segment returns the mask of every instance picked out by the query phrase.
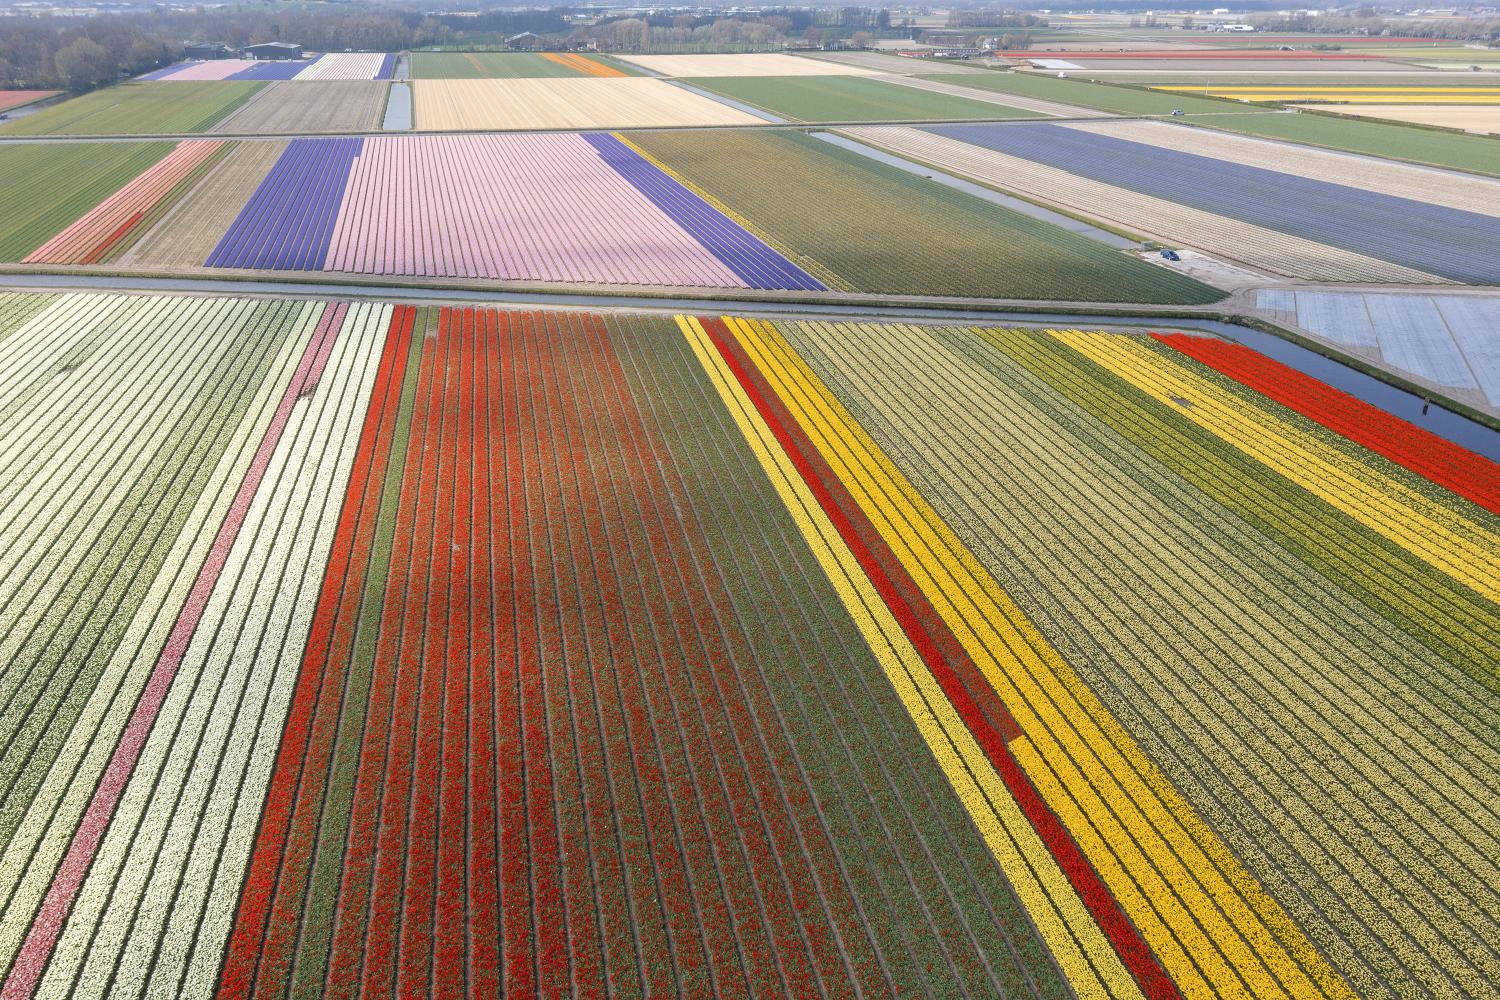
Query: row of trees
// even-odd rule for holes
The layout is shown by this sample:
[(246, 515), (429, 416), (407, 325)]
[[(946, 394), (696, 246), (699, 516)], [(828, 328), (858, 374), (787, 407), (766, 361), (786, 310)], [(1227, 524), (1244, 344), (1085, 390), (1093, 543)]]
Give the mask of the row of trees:
[(1350, 16), (1315, 16), (1300, 14), (1254, 17), (1249, 19), (1259, 30), (1271, 32), (1301, 32), (1379, 36), (1384, 34), (1461, 41), (1480, 41), (1500, 45), (1500, 18), (1447, 18), (1431, 20), (1405, 19), (1394, 23), (1380, 19), (1375, 9), (1368, 7), (1357, 10)]
[[(603, 18), (596, 23), (578, 24), (568, 8), (491, 10), (475, 14), (432, 13), (409, 8), (348, 3), (315, 7), (224, 6), (189, 10), (159, 8), (151, 13), (74, 18), (0, 16), (0, 86), (84, 89), (147, 71), (180, 58), (187, 42), (218, 41), (235, 48), (264, 41), (294, 41), (313, 51), (392, 51), (433, 46), (496, 46), (515, 33), (534, 32), (551, 48), (596, 47), (611, 51), (760, 50), (780, 48), (792, 42), (826, 46), (843, 41), (861, 47), (880, 37), (910, 37), (909, 22), (894, 23), (890, 10), (872, 7), (764, 8), (757, 14), (699, 16), (663, 11), (641, 16)], [(1043, 22), (1035, 16), (1002, 12), (975, 12), (957, 15), (968, 26), (1026, 28)], [(1026, 45), (1024, 34), (1011, 33), (1014, 48)]]
[(255, 42), (294, 41), (313, 51), (395, 51), (432, 45), (493, 44), (518, 31), (567, 32), (569, 25), (562, 11), (502, 11), (471, 18), (425, 14), (415, 9), (344, 4), (332, 8), (314, 9), (227, 6), (186, 10), (158, 9), (150, 13), (73, 18), (16, 15), (0, 16), (0, 86), (85, 88), (150, 70), (180, 57), (186, 44), (196, 41), (221, 41), (236, 49)]

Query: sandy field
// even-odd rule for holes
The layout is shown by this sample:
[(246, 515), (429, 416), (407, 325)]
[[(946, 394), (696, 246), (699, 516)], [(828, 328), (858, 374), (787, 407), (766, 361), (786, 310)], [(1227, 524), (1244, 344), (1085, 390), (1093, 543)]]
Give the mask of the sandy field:
[(957, 61), (946, 60), (941, 62), (930, 59), (921, 59), (871, 51), (820, 52), (809, 58), (848, 67), (869, 70), (878, 74), (919, 75), (942, 73), (989, 72), (980, 67)]
[(771, 53), (767, 54), (738, 54), (621, 56), (623, 60), (668, 77), (730, 77), (856, 75), (869, 75), (880, 72), (857, 64)]
[(654, 78), (555, 78), (527, 79), (415, 80), (415, 129), (431, 131), (600, 128), (758, 124), (763, 120)]
[(215, 128), (214, 132), (232, 134), (337, 133), (378, 129), (385, 104), (389, 84), (384, 81), (317, 81), (273, 82)]
[(1325, 104), (1288, 105), (1290, 106), (1338, 113), (1342, 115), (1439, 126), (1481, 133), (1500, 134), (1500, 105), (1471, 106), (1455, 105), (1380, 105), (1332, 106)]

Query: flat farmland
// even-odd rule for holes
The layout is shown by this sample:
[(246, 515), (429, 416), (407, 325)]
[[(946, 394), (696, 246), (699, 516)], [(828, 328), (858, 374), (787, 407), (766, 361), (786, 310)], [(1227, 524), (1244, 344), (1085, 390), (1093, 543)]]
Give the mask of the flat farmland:
[[(1066, 171), (1071, 174), (1307, 240), (1461, 282), (1484, 284), (1500, 283), (1500, 218), (1197, 155), (1044, 123), (1017, 126), (954, 125), (932, 127), (936, 134)], [(1450, 250), (1456, 237), (1473, 253), (1456, 256)]]
[(411, 56), (411, 78), (416, 79), (496, 79), (634, 75), (638, 71), (630, 70), (627, 65), (579, 54), (534, 53), (452, 52), (413, 52)]
[[(1347, 107), (1318, 104), (1313, 107), (1341, 115), (1439, 127), (1500, 136), (1500, 102), (1479, 106), (1462, 106), (1456, 103), (1436, 104), (1405, 103), (1399, 104), (1359, 104)], [(1489, 166), (1492, 172), (1500, 172), (1492, 159)], [(1293, 105), (1302, 107), (1311, 105)]]
[(936, 93), (864, 77), (842, 76), (804, 76), (800, 77), (746, 77), (692, 78), (685, 82), (761, 108), (788, 119), (810, 122), (854, 122), (958, 119), (1043, 118), (1038, 112), (942, 93)]
[(1487, 791), (1500, 781), (1500, 467), (1240, 346), (1205, 337), (1041, 330), (136, 295), (0, 295), (0, 890), (0, 971), (6, 996), (465, 995), (616, 994), (1105, 998), (1494, 996), (1488, 965), (1500, 938), (1500, 815)]
[(287, 147), (284, 141), (238, 142), (221, 161), (173, 206), (172, 210), (120, 256), (121, 266), (153, 269), (188, 269), (202, 266)]
[[(736, 130), (712, 135), (655, 133), (632, 135), (631, 142), (784, 247), (837, 275), (853, 290), (899, 294), (921, 289), (932, 295), (981, 296), (1071, 300), (1201, 302), (1217, 300), (1223, 293), (1113, 251), (1100, 243), (803, 135)], [(777, 183), (767, 183), (765, 164), (776, 164)]]
[[(0, 261), (20, 261), (172, 152), (174, 145), (168, 142), (120, 143), (88, 144), (0, 144)], [(65, 186), (56, 181), (61, 175), (70, 178)]]
[[(831, 51), (812, 54), (809, 58), (871, 71), (883, 75), (914, 75), (930, 73), (934, 65), (930, 60), (899, 56), (894, 54), (871, 51)], [(948, 71), (956, 74), (961, 72), (976, 73), (989, 71), (981, 68), (958, 64), (943, 67)]]
[(1034, 98), (1115, 113), (1135, 115), (1166, 115), (1177, 109), (1193, 114), (1248, 112), (1264, 110), (1247, 106), (1237, 107), (1234, 102), (1093, 83), (1038, 74), (993, 72), (982, 74), (931, 74), (922, 78), (967, 87)]
[(625, 56), (621, 60), (662, 76), (692, 78), (741, 76), (746, 77), (774, 77), (872, 75), (877, 71), (846, 61), (834, 61), (779, 54), (710, 54), (694, 55)]
[(1178, 85), (1158, 86), (1153, 89), (1175, 92), (1205, 93), (1212, 96), (1241, 100), (1284, 103), (1307, 102), (1324, 102), (1354, 104), (1456, 104), (1483, 105), (1500, 103), (1500, 86), (1446, 86), (1349, 84), (1342, 82), (1323, 86), (1300, 84), (1244, 84), (1229, 86), (1190, 86)]
[(1302, 143), (1372, 156), (1402, 160), (1500, 177), (1500, 163), (1495, 156), (1495, 139), (1410, 127), (1398, 123), (1333, 116), (1323, 107), (1318, 114), (1279, 113), (1253, 115), (1194, 115), (1194, 124), (1241, 133)]
[[(67, 739), (42, 743), (8, 800), (62, 804), (8, 832), (0, 850), (34, 860), (5, 870), (17, 902), (3, 960), (11, 993), (71, 991), (81, 996), (240, 993), (247, 985), (346, 994), (392, 982), (418, 990), (802, 994), (819, 988), (912, 995), (1068, 997), (1070, 987), (1027, 908), (1059, 906), (1110, 976), (1126, 975), (1065, 876), (950, 706), (927, 709), (900, 665), (877, 656), (795, 513), (788, 509), (693, 346), (671, 319), (180, 299), (70, 297), (37, 304), (0, 300), (6, 351), (72, 350), (77, 379), (53, 379), (39, 357), (21, 390), (46, 421), (47, 464), (30, 448), (6, 482), (59, 488), (5, 499), (80, 542), (39, 575), (24, 558), (0, 563), (8, 615), (38, 600), (80, 609), (10, 662), (21, 706)], [(119, 513), (163, 491), (170, 484), (138, 525)], [(85, 663), (66, 654), (104, 629)], [(140, 451), (154, 459), (120, 468), (109, 460)], [(95, 462), (69, 461), (85, 439)], [(990, 805), (967, 766), (1000, 798)], [(87, 873), (60, 864), (64, 845)], [(110, 351), (87, 349), (108, 330)]]
[(128, 83), (102, 89), (52, 106), (20, 119), (0, 124), (0, 134), (31, 135), (89, 135), (176, 134), (206, 132), (253, 97), (264, 83), (222, 81), (172, 84)]
[(219, 81), (232, 79), (255, 78), (249, 75), (267, 69), (274, 69), (279, 74), (284, 70), (289, 78), (309, 63), (302, 61), (276, 61), (266, 64), (246, 59), (220, 59), (203, 61), (191, 60), (182, 62), (145, 74), (138, 78), (138, 82), (157, 82), (161, 81), (190, 82)]
[(221, 141), (185, 141), (64, 230), (22, 259), (22, 263), (71, 264), (92, 264), (112, 261), (158, 220), (228, 152), (231, 144)]
[(595, 134), (506, 135), (295, 140), (270, 171), (206, 261), (212, 267), (329, 271), (556, 283), (817, 290), (825, 286), (614, 136)]
[(286, 81), (268, 83), (265, 88), (215, 126), (213, 132), (235, 134), (280, 134), (369, 131), (379, 129), (390, 85), (383, 81)]
[[(1308, 938), (1285, 947), (1334, 975), (1284, 987), (1291, 996), (1326, 994), (1339, 979), (1365, 996), (1406, 996), (1448, 980), (1492, 996), (1484, 975), (1500, 893), (1447, 859), (1456, 850), (1487, 871), (1489, 835), (1476, 821), (1494, 806), (1469, 793), (1471, 756), (1445, 748), (1449, 738), (1467, 742), (1482, 759), (1495, 753), (1493, 734), (1471, 708), (1495, 709), (1493, 672), (1452, 644), (1439, 653), (1410, 628), (1397, 593), (1414, 583), (1394, 563), (1361, 563), (1384, 547), (1375, 512), (1313, 467), (1348, 475), (1409, 506), (1494, 538), (1490, 510), (1411, 479), (1409, 469), (1326, 431), (1371, 421), (1360, 437), (1419, 468), (1446, 460), (1396, 445), (1410, 432), (1314, 382), (1233, 344), (1180, 335), (1160, 341), (1068, 331), (930, 330), (849, 324), (730, 323), (742, 345), (836, 471), (862, 479), (850, 506), (866, 509), (913, 564), (925, 558), (901, 539), (930, 502), (931, 545), (951, 533), (1039, 634), (1054, 642), (1056, 669), (1074, 669), (1129, 754), (1132, 739), (1191, 810), (1292, 918), (1271, 936), (1299, 926)], [(1008, 705), (1025, 705), (1027, 651), (966, 632), (977, 662), (989, 649)], [(1210, 984), (1220, 972), (1157, 952), (1184, 994), (1197, 974)], [(1434, 570), (1415, 537), (1389, 553), (1426, 579)], [(1459, 561), (1443, 600), (1495, 613), (1486, 599), (1471, 603)], [(1146, 936), (1164, 931), (1173, 921), (1127, 906)], [(1210, 987), (1208, 994), (1275, 992), (1268, 981)], [(1313, 416), (1290, 412), (1248, 388), (1262, 384)], [(1415, 891), (1387, 893), (1392, 909), (1359, 899), (1399, 883)], [(1189, 912), (1199, 889), (1187, 879), (1173, 884)], [(1002, 620), (981, 602), (949, 613)], [(1492, 621), (1469, 635), (1486, 647), (1495, 637)], [(1472, 905), (1473, 919), (1454, 923), (1445, 914)], [(1357, 594), (1331, 581), (1364, 576)], [(1016, 715), (1028, 735), (1045, 724)], [(1442, 630), (1435, 607), (1422, 629)], [(1425, 712), (1451, 721), (1423, 724)]]
[(393, 74), (397, 58), (395, 54), (375, 52), (357, 52), (353, 53), (329, 53), (320, 55), (298, 72), (294, 79), (298, 81), (330, 80), (363, 81), (389, 79)]
[(491, 130), (593, 128), (758, 124), (761, 119), (659, 80), (646, 78), (573, 78), (565, 79), (532, 79), (418, 80), (414, 82), (414, 127), (423, 130)]
[[(1442, 85), (1446, 79), (1419, 67), (1406, 66), (1401, 68), (1376, 72), (1349, 72), (1330, 76), (1325, 73), (1289, 72), (1282, 70), (1239, 71), (1185, 71), (1154, 69), (1122, 70), (1115, 69), (1093, 70), (1087, 75), (1090, 80), (1141, 87), (1179, 86), (1192, 85), (1187, 93), (1201, 93), (1206, 89), (1210, 95), (1217, 89), (1234, 86), (1291, 85), (1316, 87), (1345, 86)], [(1500, 72), (1492, 70), (1465, 75), (1462, 82), (1467, 85), (1493, 85), (1500, 80)]]
[(1127, 140), (1305, 178), (1339, 184), (1474, 213), (1500, 216), (1500, 181), (1492, 179), (1319, 149), (1159, 121), (1123, 121), (1115, 122), (1068, 123), (1068, 128)]
[[(1101, 53), (1085, 53), (1035, 64), (1046, 71), (1067, 70), (1080, 73), (1135, 71), (1158, 71), (1164, 69), (1212, 73), (1255, 72), (1277, 72), (1314, 74), (1333, 79), (1348, 73), (1367, 73), (1409, 71), (1415, 67), (1390, 59), (1333, 60), (1316, 56), (1296, 59), (1278, 58), (1239, 58), (1227, 59), (1218, 53), (1203, 52), (1191, 54), (1202, 58), (1175, 58), (1169, 61), (1154, 59), (1100, 59)], [(1299, 51), (1298, 56), (1308, 55)]]
[(1311, 280), (1443, 284), (1445, 280), (1427, 273), (1185, 205), (1171, 199), (1147, 195), (1018, 156), (915, 128), (870, 127), (846, 130), (860, 140), (911, 159), (1010, 192), (1159, 241), (1194, 247), (1214, 255), (1221, 255), (1266, 272)]

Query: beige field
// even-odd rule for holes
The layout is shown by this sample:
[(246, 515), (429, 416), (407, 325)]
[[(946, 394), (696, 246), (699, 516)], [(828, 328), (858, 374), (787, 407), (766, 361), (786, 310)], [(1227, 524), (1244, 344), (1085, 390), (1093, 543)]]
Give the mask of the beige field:
[(1469, 105), (1500, 104), (1500, 86), (1414, 86), (1380, 85), (1350, 86), (1338, 84), (1322, 86), (1268, 84), (1207, 87), (1188, 85), (1157, 86), (1153, 89), (1206, 95), (1257, 102), (1332, 102), (1363, 105), (1398, 104), (1446, 104)]
[(1112, 117), (1109, 113), (1091, 109), (1040, 99), (964, 86), (911, 76), (883, 74), (876, 78), (880, 81), (932, 92), (1008, 107), (1034, 111), (1040, 114), (1061, 117)]
[(1343, 115), (1446, 127), (1484, 133), (1500, 134), (1500, 105), (1471, 106), (1457, 105), (1368, 105), (1332, 107), (1326, 104), (1289, 105), (1288, 106), (1334, 112)]
[(763, 120), (655, 78), (606, 78), (419, 80), (414, 82), (414, 125), (417, 130), (438, 131), (601, 128), (763, 124)]
[(271, 83), (216, 127), (215, 132), (233, 134), (335, 133), (378, 129), (384, 110), (389, 84), (385, 81), (282, 81)]
[(871, 75), (881, 71), (857, 64), (771, 53), (767, 54), (735, 54), (624, 56), (624, 60), (668, 77), (738, 77)]
[(947, 74), (989, 72), (978, 66), (952, 61), (945, 61), (939, 64), (930, 59), (921, 59), (871, 51), (851, 51), (818, 53), (807, 57), (819, 61), (868, 70), (879, 74), (918, 75), (940, 72)]
[(1453, 283), (1419, 271), (1078, 176), (1065, 171), (913, 128), (899, 127), (864, 127), (839, 130), (860, 140), (973, 180), (1147, 237), (1173, 244), (1188, 246), (1265, 272), (1310, 280), (1422, 284), (1449, 284)]
[(1438, 169), (1405, 164), (1175, 124), (1134, 120), (1115, 122), (1068, 123), (1065, 127), (1276, 171), (1471, 212), (1500, 216), (1500, 181)]
[(249, 140), (241, 142), (138, 242), (123, 255), (119, 263), (125, 266), (156, 269), (200, 268), (288, 144), (284, 141)]

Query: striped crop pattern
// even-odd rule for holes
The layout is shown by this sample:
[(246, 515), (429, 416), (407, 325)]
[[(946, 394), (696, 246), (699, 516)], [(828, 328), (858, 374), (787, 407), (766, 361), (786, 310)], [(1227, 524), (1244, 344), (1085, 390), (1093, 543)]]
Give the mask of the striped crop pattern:
[[(137, 295), (0, 294), (0, 998), (618, 994), (1099, 998), (1493, 997), (1500, 950), (1500, 675), (1497, 466), (1237, 346), (1197, 337), (839, 322)], [(572, 149), (653, 205), (609, 163), (630, 146), (581, 141)]]

